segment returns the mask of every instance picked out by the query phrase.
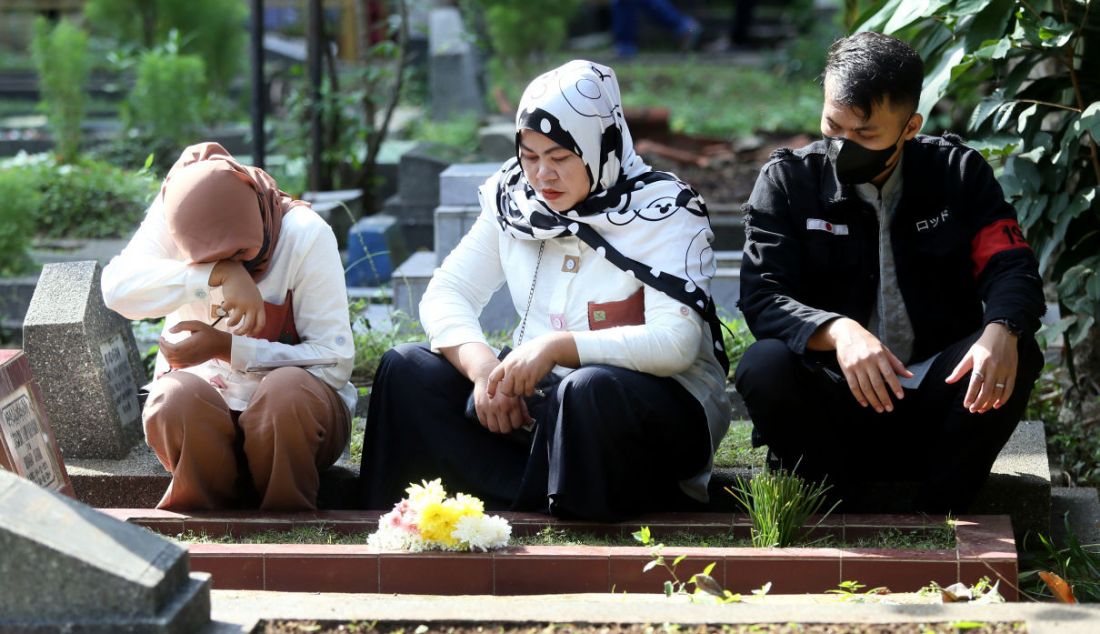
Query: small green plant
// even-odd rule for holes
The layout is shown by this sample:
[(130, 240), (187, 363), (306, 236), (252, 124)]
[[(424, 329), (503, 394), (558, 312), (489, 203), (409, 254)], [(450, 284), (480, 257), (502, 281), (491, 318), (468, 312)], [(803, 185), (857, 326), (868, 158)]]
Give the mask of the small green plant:
[(752, 520), (751, 536), (754, 547), (788, 547), (805, 539), (836, 507), (839, 500), (811, 527), (805, 526), (809, 519), (820, 512), (826, 501), (825, 494), (831, 487), (823, 482), (810, 484), (797, 475), (785, 470), (766, 470), (748, 480), (739, 477), (733, 489), (725, 487)]
[(665, 547), (663, 543), (655, 543), (648, 525), (631, 534), (637, 542), (650, 547), (653, 559), (645, 564), (642, 572), (648, 572), (657, 567), (663, 567), (672, 579), (664, 581), (663, 588), (664, 593), (668, 598), (675, 594), (687, 594), (686, 586), (694, 586), (693, 596), (704, 594), (716, 597), (723, 603), (741, 602), (741, 596), (723, 588), (711, 575), (716, 563), (712, 562), (705, 567), (701, 573), (693, 574), (687, 581), (682, 581), (677, 574), (677, 568), (686, 559), (686, 555), (679, 555), (670, 563), (664, 558), (663, 551)]
[(0, 214), (0, 275), (6, 276), (17, 275), (29, 272), (33, 267), (28, 252), (34, 229), (34, 219), (41, 196), (32, 183), (24, 178), (21, 170), (0, 169)]
[(889, 589), (883, 586), (876, 587), (863, 591), (866, 585), (854, 580), (841, 581), (837, 588), (825, 591), (828, 594), (837, 594), (842, 601), (857, 601), (865, 597), (879, 595), (889, 593)]
[(180, 54), (176, 36), (172, 37), (165, 46), (141, 54), (136, 65), (136, 81), (129, 98), (126, 112), (129, 125), (139, 138), (148, 140), (153, 147), (173, 147), (172, 159), (184, 147), (194, 140), (205, 119), (206, 76), (204, 62), (199, 56)]
[(42, 105), (55, 136), (56, 154), (61, 163), (71, 163), (77, 159), (81, 137), (81, 126), (85, 112), (85, 94), (84, 89), (89, 74), (88, 35), (70, 21), (63, 20), (54, 27), (43, 17), (35, 21), (35, 32), (32, 43), (33, 58), (39, 77)]
[(495, 58), (516, 67), (525, 67), (532, 58), (543, 58), (548, 54), (560, 50), (567, 34), (568, 20), (579, 5), (579, 0), (462, 0), (461, 5), (471, 22), (484, 24), (484, 31)]

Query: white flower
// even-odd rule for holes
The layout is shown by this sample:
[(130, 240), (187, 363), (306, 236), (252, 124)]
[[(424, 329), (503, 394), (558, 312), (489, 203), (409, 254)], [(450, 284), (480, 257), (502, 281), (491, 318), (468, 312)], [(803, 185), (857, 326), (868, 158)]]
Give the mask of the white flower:
[(480, 550), (485, 551), (506, 546), (510, 538), (511, 528), (507, 521), (498, 516), (470, 515), (460, 518), (451, 536), (467, 545), (472, 550)]
[(425, 549), (424, 540), (416, 534), (400, 528), (388, 525), (382, 525), (368, 537), (367, 545), (380, 550), (394, 550), (418, 552)]

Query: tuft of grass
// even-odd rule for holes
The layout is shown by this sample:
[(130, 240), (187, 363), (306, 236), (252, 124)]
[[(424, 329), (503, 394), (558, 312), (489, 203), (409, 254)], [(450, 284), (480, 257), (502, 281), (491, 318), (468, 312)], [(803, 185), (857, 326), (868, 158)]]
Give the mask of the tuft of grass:
[(831, 486), (822, 483), (808, 483), (796, 474), (783, 470), (767, 470), (746, 481), (739, 477), (733, 489), (725, 488), (748, 514), (752, 522), (752, 544), (757, 547), (787, 547), (804, 540), (836, 507), (839, 501), (823, 514), (814, 526), (806, 526), (810, 517), (819, 514), (825, 503), (825, 494)]

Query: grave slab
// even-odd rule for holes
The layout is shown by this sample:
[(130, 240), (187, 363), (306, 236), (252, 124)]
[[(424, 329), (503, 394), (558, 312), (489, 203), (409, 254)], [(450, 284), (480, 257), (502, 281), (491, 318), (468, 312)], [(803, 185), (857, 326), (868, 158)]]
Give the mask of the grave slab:
[(190, 575), (187, 549), (148, 531), (110, 517), (76, 501), (5, 472), (0, 472), (0, 569), (4, 590), (0, 595), (0, 631), (159, 632), (194, 632), (209, 622), (209, 575)]
[(432, 118), (436, 120), (448, 120), (458, 115), (469, 113), (479, 114), (484, 111), (484, 101), (476, 55), (458, 9), (453, 7), (433, 9), (429, 15), (429, 89)]
[(29, 480), (42, 487), (72, 496), (73, 492), (57, 443), (46, 415), (41, 392), (31, 373), (28, 357), (19, 350), (0, 350), (0, 469), (5, 469)]
[(24, 349), (45, 399), (47, 412), (64, 457), (119, 458), (124, 457), (141, 435), (140, 410), (137, 391), (147, 380), (129, 321), (104, 306), (100, 284), (101, 270), (95, 261), (49, 264), (44, 266), (25, 318), (23, 330)]

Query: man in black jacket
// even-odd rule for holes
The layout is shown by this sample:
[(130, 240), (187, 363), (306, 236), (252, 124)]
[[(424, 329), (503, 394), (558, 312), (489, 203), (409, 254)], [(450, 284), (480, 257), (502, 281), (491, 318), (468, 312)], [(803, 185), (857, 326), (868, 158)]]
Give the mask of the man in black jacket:
[(1033, 336), (1045, 307), (1036, 260), (987, 162), (955, 136), (917, 136), (924, 119), (917, 111), (924, 69), (918, 53), (902, 41), (877, 33), (861, 33), (836, 42), (830, 49), (824, 77), (823, 139), (798, 150), (779, 150), (762, 169), (746, 210), (746, 242), (742, 268), (740, 306), (757, 341), (744, 355), (734, 379), (754, 422), (754, 440), (768, 445), (775, 458), (813, 479), (827, 478), (853, 509), (866, 502), (867, 483), (885, 480), (916, 482), (915, 499), (888, 506), (938, 512), (965, 510), (1020, 418), (1043, 360)]

